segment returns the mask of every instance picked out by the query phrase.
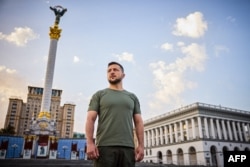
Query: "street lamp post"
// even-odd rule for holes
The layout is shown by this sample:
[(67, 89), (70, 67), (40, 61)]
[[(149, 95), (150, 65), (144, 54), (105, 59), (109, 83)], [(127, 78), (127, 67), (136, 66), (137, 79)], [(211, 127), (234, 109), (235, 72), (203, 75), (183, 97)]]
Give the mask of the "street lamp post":
[(62, 148), (64, 151), (64, 159), (66, 159), (65, 156), (65, 151), (69, 148), (67, 146), (63, 146)]
[(13, 148), (13, 159), (15, 156), (15, 151), (18, 146), (17, 144), (13, 144), (11, 147)]

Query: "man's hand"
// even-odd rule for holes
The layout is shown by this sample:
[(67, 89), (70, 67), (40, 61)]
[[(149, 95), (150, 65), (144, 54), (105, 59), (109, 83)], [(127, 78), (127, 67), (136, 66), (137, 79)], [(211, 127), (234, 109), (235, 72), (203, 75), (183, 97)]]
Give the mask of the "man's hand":
[(135, 150), (135, 158), (136, 162), (141, 162), (139, 161), (143, 160), (144, 156), (144, 147), (138, 146)]
[(98, 149), (94, 143), (92, 144), (87, 144), (87, 153), (88, 159), (95, 160), (93, 159), (98, 159), (99, 155), (99, 153)]

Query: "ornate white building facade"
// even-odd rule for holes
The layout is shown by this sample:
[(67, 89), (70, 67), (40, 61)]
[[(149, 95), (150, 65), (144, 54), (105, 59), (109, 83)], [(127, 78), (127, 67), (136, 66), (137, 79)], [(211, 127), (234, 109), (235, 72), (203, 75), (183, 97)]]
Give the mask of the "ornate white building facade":
[(190, 105), (189, 105), (156, 117), (144, 121), (144, 131), (145, 153), (144, 162), (148, 162), (168, 164), (185, 165), (199, 165), (224, 167), (223, 156), (223, 151), (250, 151), (250, 111), (246, 111), (207, 104), (201, 103), (195, 103)]

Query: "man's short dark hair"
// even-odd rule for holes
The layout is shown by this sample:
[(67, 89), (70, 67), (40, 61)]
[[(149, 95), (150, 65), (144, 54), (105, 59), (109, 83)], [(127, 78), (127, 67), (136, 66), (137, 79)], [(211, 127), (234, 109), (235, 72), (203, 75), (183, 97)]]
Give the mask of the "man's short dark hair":
[(122, 72), (124, 72), (124, 68), (123, 67), (120, 63), (112, 61), (113, 62), (108, 63), (108, 67), (112, 65), (117, 65), (121, 68)]

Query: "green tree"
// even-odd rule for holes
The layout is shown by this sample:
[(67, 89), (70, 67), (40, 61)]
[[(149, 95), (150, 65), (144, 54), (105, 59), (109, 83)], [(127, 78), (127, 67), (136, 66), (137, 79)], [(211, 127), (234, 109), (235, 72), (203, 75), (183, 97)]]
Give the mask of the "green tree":
[(5, 128), (0, 129), (0, 134), (9, 135), (14, 135), (15, 133), (15, 128), (13, 126), (9, 125)]

